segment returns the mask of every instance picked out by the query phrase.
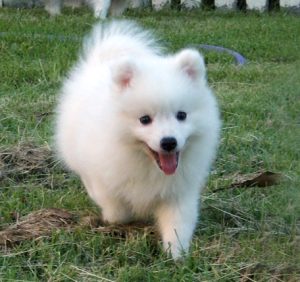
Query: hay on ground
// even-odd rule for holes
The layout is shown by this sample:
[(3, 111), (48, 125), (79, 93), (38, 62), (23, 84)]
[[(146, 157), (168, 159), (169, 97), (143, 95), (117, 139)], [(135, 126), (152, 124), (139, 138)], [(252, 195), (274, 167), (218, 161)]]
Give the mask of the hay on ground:
[(71, 231), (75, 228), (83, 228), (88, 227), (94, 232), (98, 232), (110, 235), (116, 237), (123, 237), (134, 236), (141, 233), (146, 233), (151, 235), (156, 234), (154, 226), (149, 223), (136, 223), (125, 225), (109, 225), (104, 223), (99, 216), (91, 215), (81, 217), (63, 209), (49, 208), (51, 209), (44, 209), (36, 211), (22, 217), (14, 224), (5, 226), (1, 232), (0, 230), (0, 246), (7, 248), (15, 245), (24, 241), (33, 240), (50, 236), (54, 231), (65, 230)]
[(76, 221), (76, 217), (71, 213), (65, 210), (52, 208), (54, 209), (44, 209), (33, 212), (25, 216), (20, 218), (15, 224), (6, 226), (5, 230), (0, 231), (0, 245), (9, 246), (22, 242), (22, 241), (35, 239), (40, 237), (49, 236), (55, 230), (66, 228), (68, 228), (74, 225)]
[(48, 175), (53, 169), (57, 163), (53, 157), (53, 153), (49, 147), (50, 146), (42, 146), (38, 147), (31, 143), (21, 143), (14, 147), (0, 150), (0, 180), (7, 178), (11, 178), (18, 181), (22, 180), (26, 177), (34, 175)]

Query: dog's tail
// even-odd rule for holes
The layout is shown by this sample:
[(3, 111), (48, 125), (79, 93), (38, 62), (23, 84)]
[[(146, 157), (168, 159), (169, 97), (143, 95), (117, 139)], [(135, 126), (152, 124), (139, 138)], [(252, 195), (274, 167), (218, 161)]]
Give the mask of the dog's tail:
[(147, 54), (158, 54), (162, 53), (162, 48), (152, 33), (144, 30), (132, 21), (120, 20), (114, 20), (108, 23), (98, 23), (93, 29), (90, 35), (86, 37), (83, 47), (83, 54), (84, 58), (92, 56), (102, 60), (112, 60), (117, 58), (120, 56), (125, 56), (128, 54), (133, 54), (137, 56)]

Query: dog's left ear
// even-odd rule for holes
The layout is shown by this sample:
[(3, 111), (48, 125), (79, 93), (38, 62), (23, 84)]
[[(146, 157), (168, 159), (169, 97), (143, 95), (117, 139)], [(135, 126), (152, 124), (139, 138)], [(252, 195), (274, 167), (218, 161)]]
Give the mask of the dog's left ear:
[(206, 72), (205, 64), (203, 58), (198, 51), (191, 49), (185, 49), (180, 52), (176, 55), (175, 56), (175, 62), (177, 66), (193, 80), (196, 80), (205, 78)]

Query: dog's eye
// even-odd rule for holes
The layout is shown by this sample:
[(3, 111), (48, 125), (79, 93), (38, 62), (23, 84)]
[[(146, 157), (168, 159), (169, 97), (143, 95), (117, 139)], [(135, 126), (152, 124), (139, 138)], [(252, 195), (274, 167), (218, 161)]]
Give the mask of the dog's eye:
[(187, 115), (187, 113), (182, 111), (179, 111), (176, 116), (177, 120), (182, 121), (184, 121), (186, 119)]
[(146, 125), (150, 124), (152, 121), (151, 117), (148, 115), (146, 115), (139, 118), (141, 124)]

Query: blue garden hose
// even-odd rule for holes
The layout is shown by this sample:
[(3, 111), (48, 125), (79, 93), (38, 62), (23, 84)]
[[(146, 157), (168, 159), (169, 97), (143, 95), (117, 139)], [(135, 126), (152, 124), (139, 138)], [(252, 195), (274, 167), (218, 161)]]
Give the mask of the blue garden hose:
[(235, 60), (237, 65), (245, 65), (247, 61), (244, 56), (243, 56), (239, 53), (233, 50), (221, 46), (202, 44), (193, 44), (195, 45), (190, 45), (191, 47), (215, 51), (218, 52), (224, 52), (229, 54), (233, 56)]

